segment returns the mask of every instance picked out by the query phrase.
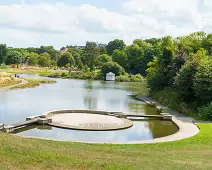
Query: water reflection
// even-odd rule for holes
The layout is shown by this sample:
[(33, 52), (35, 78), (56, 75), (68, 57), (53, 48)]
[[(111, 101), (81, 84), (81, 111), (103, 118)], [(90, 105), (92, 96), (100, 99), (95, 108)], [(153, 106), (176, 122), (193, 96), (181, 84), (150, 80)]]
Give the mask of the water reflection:
[[(142, 140), (148, 140), (152, 139), (166, 136), (178, 131), (177, 126), (175, 126), (172, 122), (166, 123), (162, 121), (158, 120), (145, 120), (141, 121), (135, 121), (133, 127), (128, 129), (115, 131), (103, 131), (105, 132), (97, 131), (85, 131), (69, 130), (57, 128), (52, 127), (52, 130), (48, 129), (44, 128), (40, 128), (43, 126), (34, 126), (28, 127), (25, 129), (19, 130), (14, 132), (15, 134), (17, 133), (20, 135), (25, 136), (38, 137), (63, 141), (72, 141), (93, 142), (128, 142)], [(162, 130), (162, 132), (159, 131)]]
[[(77, 110), (80, 109), (89, 109), (107, 111), (114, 111), (135, 114), (157, 114), (156, 109), (149, 107), (142, 102), (131, 97), (135, 92), (146, 91), (147, 89), (142, 83), (125, 83), (109, 82), (95, 81), (73, 80), (56, 79), (57, 83), (55, 84), (48, 84), (35, 88), (10, 91), (1, 93), (0, 96), (0, 124), (13, 124), (19, 122), (25, 121), (25, 118), (34, 115), (39, 115), (50, 110), (69, 109)], [(37, 128), (31, 127), (27, 127), (33, 129), (20, 133), (21, 135), (43, 137), (67, 140), (94, 140), (121, 141), (126, 141), (137, 139), (141, 140), (154, 138), (159, 136), (163, 136), (175, 132), (176, 126), (167, 122), (153, 121), (147, 121), (137, 122), (137, 120), (132, 128), (126, 130), (109, 132), (86, 132), (72, 131), (54, 128), (42, 131)], [(21, 75), (21, 77), (39, 78), (39, 76), (33, 75)]]

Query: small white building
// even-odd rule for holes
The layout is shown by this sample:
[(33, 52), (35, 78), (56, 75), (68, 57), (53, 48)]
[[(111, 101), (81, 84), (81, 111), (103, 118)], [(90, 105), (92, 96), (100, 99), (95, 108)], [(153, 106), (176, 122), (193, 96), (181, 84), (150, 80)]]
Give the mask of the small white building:
[(116, 77), (114, 73), (110, 72), (106, 74), (106, 81), (115, 81), (115, 77)]

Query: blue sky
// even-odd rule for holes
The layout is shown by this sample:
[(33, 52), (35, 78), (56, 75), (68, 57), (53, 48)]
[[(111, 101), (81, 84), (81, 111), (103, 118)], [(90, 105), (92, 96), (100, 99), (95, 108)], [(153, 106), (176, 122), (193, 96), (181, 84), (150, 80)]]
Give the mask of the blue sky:
[(123, 0), (50, 0), (0, 0), (0, 42), (9, 45), (7, 46), (22, 47), (48, 45), (53, 45), (58, 49), (63, 46), (68, 45), (84, 45), (88, 41), (93, 41), (101, 43), (106, 43), (117, 38), (124, 40), (127, 44), (131, 44), (134, 39), (142, 39), (154, 37), (161, 37), (169, 35), (173, 36), (173, 37), (185, 35), (197, 31), (204, 31), (211, 34), (212, 26), (212, 0)]

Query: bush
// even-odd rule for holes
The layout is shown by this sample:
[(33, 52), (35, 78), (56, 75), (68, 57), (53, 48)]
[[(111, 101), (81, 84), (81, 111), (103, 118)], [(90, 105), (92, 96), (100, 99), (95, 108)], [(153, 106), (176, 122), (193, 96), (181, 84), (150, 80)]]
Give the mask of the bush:
[(169, 88), (165, 88), (165, 89), (155, 92), (151, 93), (151, 97), (156, 100), (163, 105), (164, 105), (177, 111), (180, 111), (180, 103), (182, 103), (182, 102), (181, 98), (179, 94), (176, 90), (176, 89)]
[(183, 98), (186, 100), (184, 101), (190, 101), (195, 98), (195, 92), (193, 86), (193, 80), (195, 75), (197, 71), (197, 64), (195, 63), (190, 62), (186, 64), (185, 64), (175, 78), (175, 85), (178, 90)]
[(152, 90), (150, 91), (155, 91), (160, 90), (167, 86), (168, 85), (167, 83), (167, 79), (164, 73), (164, 68), (160, 66), (159, 61), (160, 60), (156, 57), (155, 57), (153, 62), (150, 62), (148, 65), (149, 68), (145, 71), (149, 74), (147, 74), (147, 79), (148, 87)]
[(122, 76), (117, 76), (116, 79), (116, 81), (121, 82), (130, 82), (130, 79), (128, 75), (120, 75)]
[(48, 76), (48, 77), (57, 78), (72, 79), (77, 79), (92, 80), (102, 80), (103, 78), (102, 74), (100, 73), (102, 72), (89, 72), (85, 73), (79, 72), (73, 72), (67, 73), (69, 72), (64, 72), (62, 73), (56, 73)]
[(143, 76), (139, 75), (141, 74), (138, 74), (134, 75), (130, 75), (130, 82), (143, 82), (144, 80)]
[(150, 94), (152, 98), (156, 100), (163, 105), (167, 107), (175, 110), (182, 113), (198, 118), (197, 109), (197, 102), (193, 102), (185, 103), (181, 97), (177, 89), (173, 88), (165, 88), (165, 89), (155, 92), (153, 92)]
[(102, 67), (102, 72), (104, 75), (105, 77), (107, 73), (112, 72), (117, 76), (124, 75), (125, 73), (125, 72), (124, 68), (119, 65), (118, 63), (114, 62), (109, 62), (105, 63)]
[(194, 88), (196, 95), (201, 101), (202, 104), (206, 104), (212, 101), (212, 60), (208, 59), (209, 60), (203, 60), (200, 65), (195, 76), (194, 81)]
[(129, 74), (125, 74), (125, 75), (118, 76), (116, 77), (116, 81), (121, 82), (143, 82), (144, 80), (144, 79), (140, 74), (134, 75)]
[(200, 115), (202, 119), (212, 121), (212, 101), (211, 103), (205, 106), (198, 108), (199, 114)]

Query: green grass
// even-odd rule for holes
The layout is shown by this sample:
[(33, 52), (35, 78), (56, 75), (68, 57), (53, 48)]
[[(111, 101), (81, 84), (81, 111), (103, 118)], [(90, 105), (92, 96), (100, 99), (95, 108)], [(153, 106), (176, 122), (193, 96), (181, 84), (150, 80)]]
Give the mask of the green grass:
[(37, 74), (43, 76), (47, 76), (58, 72), (62, 72), (60, 71), (48, 68), (38, 67), (29, 67), (26, 69), (16, 68), (12, 68), (8, 66), (4, 66), (6, 67), (0, 67), (0, 71), (9, 72), (7, 73), (14, 74)]
[(53, 80), (43, 79), (31, 79), (27, 78), (29, 79), (24, 79), (28, 81), (28, 82), (29, 83), (18, 86), (12, 88), (12, 90), (17, 89), (31, 88), (36, 87), (41, 85), (39, 84), (52, 84), (57, 82)]
[(4, 83), (0, 83), (0, 88), (1, 88), (13, 85), (20, 83), (20, 81), (10, 80), (12, 81), (8, 81)]
[(28, 139), (1, 133), (0, 134), (0, 161), (1, 159), (0, 169), (57, 169), (113, 169), (165, 169), (169, 170), (182, 169), (192, 169), (190, 170), (199, 169), (203, 170), (206, 169), (212, 169), (212, 125), (208, 125), (199, 125), (201, 132), (196, 136), (190, 139), (175, 142), (145, 145), (106, 145), (86, 144), (62, 142), (48, 141), (37, 139)]

